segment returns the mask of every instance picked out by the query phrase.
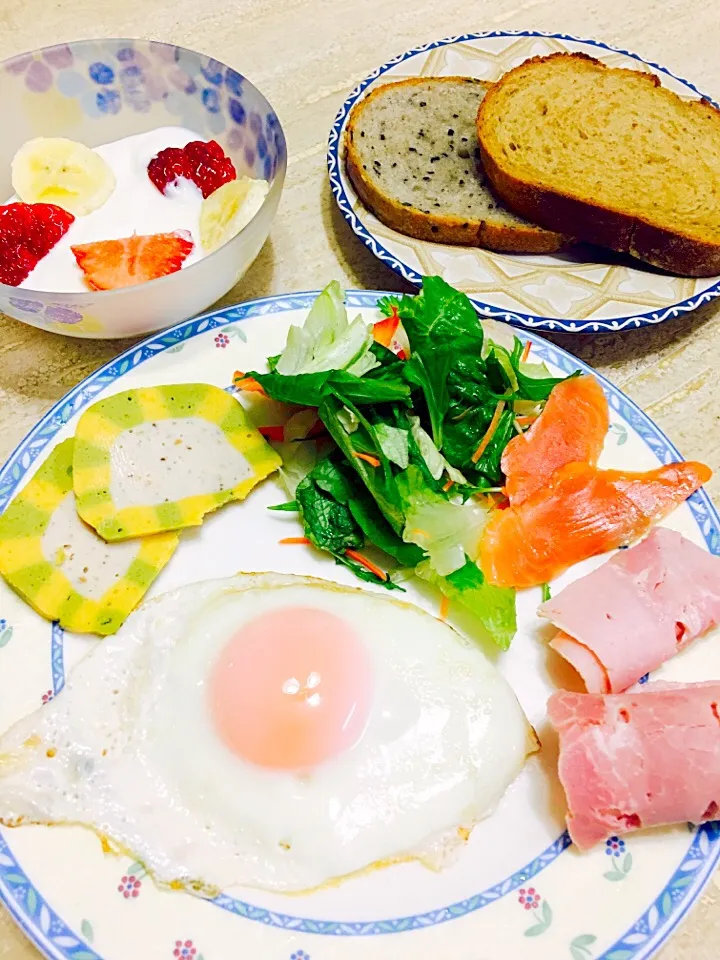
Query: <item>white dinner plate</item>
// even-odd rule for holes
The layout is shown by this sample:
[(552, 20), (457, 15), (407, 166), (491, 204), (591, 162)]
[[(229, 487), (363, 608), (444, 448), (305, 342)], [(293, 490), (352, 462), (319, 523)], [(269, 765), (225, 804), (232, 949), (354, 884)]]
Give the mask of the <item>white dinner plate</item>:
[[(23, 929), (46, 956), (63, 960), (202, 960), (391, 960), (451, 957), (455, 960), (638, 960), (652, 956), (696, 900), (720, 857), (720, 829), (711, 823), (696, 829), (685, 825), (635, 834), (581, 855), (571, 848), (563, 826), (564, 802), (555, 772), (555, 755), (545, 719), (545, 702), (559, 680), (558, 667), (549, 664), (544, 633), (534, 613), (541, 591), (529, 589), (518, 597), (519, 629), (509, 653), (490, 652), (514, 688), (546, 746), (531, 759), (492, 817), (479, 824), (457, 863), (437, 874), (418, 864), (399, 864), (309, 895), (282, 896), (247, 888), (228, 889), (213, 902), (156, 888), (139, 864), (104, 853), (98, 837), (82, 828), (29, 826), (0, 830), (0, 896)], [(233, 371), (254, 369), (283, 348), (289, 324), (301, 323), (316, 294), (307, 293), (258, 300), (186, 322), (129, 350), (78, 385), (39, 422), (0, 471), (0, 509), (4, 507), (55, 445), (72, 434), (79, 414), (97, 399), (132, 387), (202, 380), (232, 390)], [(279, 539), (300, 533), (295, 516), (265, 509), (285, 498), (276, 482), (268, 480), (241, 503), (226, 506), (184, 537), (178, 550), (151, 590), (154, 595), (196, 580), (255, 570), (308, 574), (357, 586), (352, 574), (304, 546), (279, 545)], [(68, 672), (100, 640), (69, 635), (45, 622), (0, 581), (0, 730), (61, 692)], [(663, 433), (616, 388), (601, 379), (610, 401), (612, 423), (602, 463), (609, 466), (643, 470), (679, 457)], [(714, 553), (720, 552), (719, 519), (706, 494), (700, 491), (666, 522)], [(720, 648), (713, 637), (697, 641), (657, 674), (666, 678), (693, 680), (720, 678)], [(554, 371), (571, 372), (584, 364), (539, 338), (530, 336), (534, 358), (544, 360)], [(378, 293), (349, 293), (350, 309), (376, 320)], [(437, 613), (438, 598), (407, 585), (409, 598)], [(589, 561), (563, 577), (566, 582), (593, 566)], [(472, 631), (469, 619), (457, 617), (458, 629)]]
[(412, 49), (377, 68), (352, 91), (337, 116), (329, 137), (328, 164), (331, 187), (341, 212), (355, 233), (380, 260), (418, 287), (423, 275), (438, 275), (468, 294), (482, 315), (530, 329), (574, 333), (614, 332), (653, 325), (678, 316), (720, 296), (720, 277), (695, 279), (677, 277), (644, 266), (639, 261), (587, 247), (552, 255), (512, 255), (469, 247), (450, 246), (412, 239), (385, 226), (361, 203), (345, 171), (343, 139), (345, 126), (352, 106), (379, 85), (412, 77), (468, 75), (493, 82), (527, 58), (561, 52), (583, 52), (612, 66), (657, 73), (663, 85), (690, 100), (703, 96), (693, 84), (676, 76), (667, 69), (633, 54), (593, 40), (582, 40), (561, 34), (546, 34), (529, 31), (496, 31), (470, 34), (434, 41)]

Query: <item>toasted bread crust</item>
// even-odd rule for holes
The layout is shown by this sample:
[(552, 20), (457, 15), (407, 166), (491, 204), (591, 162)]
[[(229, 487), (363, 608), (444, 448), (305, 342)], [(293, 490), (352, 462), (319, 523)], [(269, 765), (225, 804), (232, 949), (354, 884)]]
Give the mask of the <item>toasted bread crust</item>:
[[(388, 84), (377, 87), (366, 97), (353, 107), (346, 126), (344, 138), (344, 149), (346, 170), (359, 198), (385, 225), (398, 232), (419, 240), (443, 244), (481, 247), (500, 252), (517, 253), (553, 253), (566, 247), (572, 242), (568, 237), (542, 227), (530, 225), (513, 227), (488, 220), (468, 219), (425, 212), (404, 205), (376, 185), (364, 172), (355, 145), (355, 139), (363, 112), (374, 99), (382, 95)], [(467, 77), (431, 78), (436, 82), (456, 83), (460, 81), (480, 85), (486, 90), (491, 85), (483, 81)], [(417, 77), (390, 84), (394, 86), (410, 86), (426, 84), (429, 78)]]
[[(632, 255), (652, 265), (672, 273), (690, 277), (714, 276), (720, 274), (720, 244), (710, 240), (705, 242), (668, 227), (662, 227), (635, 216), (578, 198), (568, 190), (550, 189), (528, 179), (521, 179), (503, 169), (501, 152), (496, 149), (492, 121), (488, 120), (494, 96), (505, 83), (516, 81), (519, 72), (532, 68), (533, 64), (556, 60), (582, 59), (605, 69), (612, 69), (598, 60), (581, 53), (567, 54), (557, 53), (549, 56), (532, 58), (506, 74), (485, 97), (478, 112), (477, 128), (483, 166), (494, 190), (509, 208), (524, 217), (554, 230), (573, 235), (582, 240)], [(687, 102), (687, 108), (710, 111), (720, 124), (720, 111), (705, 100)], [(656, 75), (638, 71), (624, 71), (642, 79), (657, 88), (662, 86)], [(677, 96), (663, 89), (669, 96)]]

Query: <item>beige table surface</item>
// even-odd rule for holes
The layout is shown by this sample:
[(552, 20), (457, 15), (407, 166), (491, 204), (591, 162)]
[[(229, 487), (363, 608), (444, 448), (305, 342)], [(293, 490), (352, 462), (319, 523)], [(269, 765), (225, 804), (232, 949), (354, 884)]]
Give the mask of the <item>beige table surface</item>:
[[(263, 90), (278, 111), (289, 141), (289, 170), (284, 195), (270, 239), (254, 266), (226, 301), (317, 287), (336, 277), (355, 287), (401, 289), (403, 284), (364, 249), (335, 210), (326, 180), (325, 155), (327, 134), (336, 110), (353, 85), (380, 63), (410, 47), (433, 38), (486, 29), (538, 29), (596, 38), (640, 53), (689, 79), (716, 99), (720, 98), (720, 14), (715, 0), (457, 0), (0, 0), (0, 58), (42, 45), (90, 36), (146, 37), (173, 42), (206, 52), (238, 68)], [(609, 376), (658, 421), (687, 457), (702, 458), (719, 473), (709, 490), (720, 503), (720, 307), (711, 306), (657, 329), (600, 338), (554, 338)], [(77, 382), (124, 347), (124, 343), (80, 341), (49, 334), (0, 317), (0, 457), (4, 457), (49, 406)], [(717, 876), (685, 925), (662, 954), (662, 960), (716, 960), (720, 955), (720, 880)], [(38, 955), (0, 909), (0, 960), (37, 960)]]

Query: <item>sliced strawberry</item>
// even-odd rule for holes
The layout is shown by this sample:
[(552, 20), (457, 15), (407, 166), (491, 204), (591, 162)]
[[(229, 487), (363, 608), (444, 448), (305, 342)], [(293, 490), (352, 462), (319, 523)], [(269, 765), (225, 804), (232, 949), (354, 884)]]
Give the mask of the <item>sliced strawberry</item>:
[(29, 205), (33, 224), (28, 240), (28, 247), (40, 260), (52, 250), (61, 238), (65, 235), (75, 219), (74, 215), (56, 205), (39, 203)]
[(148, 168), (148, 176), (161, 193), (165, 193), (167, 186), (182, 178), (190, 180), (198, 186), (205, 199), (225, 183), (236, 179), (237, 174), (231, 159), (225, 154), (221, 146), (215, 140), (207, 142), (203, 141), (192, 141), (183, 148), (166, 148), (150, 161)]
[(89, 287), (96, 290), (107, 290), (141, 284), (178, 271), (193, 248), (193, 243), (187, 231), (146, 236), (134, 236), (118, 240), (103, 241), (73, 246), (72, 251)]
[(73, 215), (57, 206), (49, 204), (11, 203), (0, 207), (0, 282), (16, 287), (26, 279), (41, 259), (48, 254), (65, 234), (75, 219)]
[(25, 248), (0, 237), (0, 283), (18, 287), (30, 274), (37, 264), (37, 259)]

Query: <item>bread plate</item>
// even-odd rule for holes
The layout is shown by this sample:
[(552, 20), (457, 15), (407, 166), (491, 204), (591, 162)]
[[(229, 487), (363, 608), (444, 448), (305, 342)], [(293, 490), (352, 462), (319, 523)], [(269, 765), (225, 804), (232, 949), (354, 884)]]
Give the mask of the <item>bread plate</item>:
[(593, 334), (628, 330), (654, 325), (689, 312), (720, 296), (720, 277), (693, 279), (675, 276), (648, 267), (634, 259), (582, 244), (558, 253), (538, 255), (499, 253), (468, 246), (454, 246), (413, 239), (384, 226), (361, 202), (345, 170), (344, 136), (349, 114), (355, 104), (382, 84), (414, 77), (469, 76), (492, 82), (526, 59), (561, 52), (581, 52), (612, 65), (656, 74), (664, 85), (686, 99), (707, 98), (694, 85), (661, 66), (634, 54), (596, 41), (529, 31), (494, 31), (441, 39), (412, 49), (377, 68), (354, 89), (341, 108), (330, 133), (327, 159), (331, 187), (340, 211), (358, 237), (383, 262), (408, 281), (418, 286), (422, 275), (439, 275), (468, 294), (482, 315), (533, 330)]
[[(643, 960), (653, 957), (698, 897), (720, 858), (720, 831), (716, 822), (689, 829), (685, 824), (608, 841), (585, 855), (571, 848), (563, 823), (564, 805), (552, 769), (538, 758), (530, 762), (495, 814), (478, 825), (463, 856), (455, 865), (437, 874), (417, 864), (401, 864), (304, 895), (273, 894), (250, 888), (229, 889), (213, 900), (158, 889), (139, 863), (106, 853), (96, 836), (79, 826), (0, 829), (0, 899), (43, 954), (55, 960), (172, 960), (219, 960), (247, 955), (259, 960), (392, 960), (410, 956), (423, 960), (443, 954), (462, 960), (505, 960), (509, 957), (547, 960)], [(51, 450), (72, 434), (81, 413), (97, 400), (123, 389), (198, 378), (230, 390), (235, 369), (251, 369), (283, 346), (290, 325), (303, 322), (316, 294), (302, 293), (257, 300), (185, 322), (128, 350), (74, 388), (34, 427), (0, 471), (0, 510), (25, 485)], [(298, 528), (292, 516), (266, 510), (285, 496), (273, 479), (244, 501), (210, 518), (153, 586), (153, 596), (197, 580), (257, 569), (311, 575), (353, 586), (354, 575), (328, 558), (301, 546), (280, 545), (277, 541)], [(99, 640), (66, 633), (41, 619), (0, 580), (0, 730), (61, 692), (72, 668)], [(546, 697), (558, 684), (547, 668), (534, 612), (538, 596), (520, 596), (520, 630), (500, 665), (541, 737), (548, 735), (544, 718)], [(610, 403), (612, 427), (604, 454), (608, 466), (643, 470), (679, 457), (657, 426), (615, 387), (599, 377)], [(720, 552), (719, 519), (707, 495), (701, 490), (665, 521), (712, 553)], [(717, 639), (710, 635), (659, 670), (657, 677), (689, 681), (720, 676)], [(534, 352), (556, 374), (588, 369), (573, 357), (536, 336), (524, 333)], [(379, 293), (351, 291), (346, 299), (351, 312), (376, 321)], [(438, 599), (408, 585), (407, 599), (437, 614)], [(466, 621), (451, 619), (462, 631)]]

